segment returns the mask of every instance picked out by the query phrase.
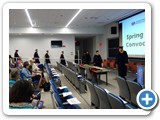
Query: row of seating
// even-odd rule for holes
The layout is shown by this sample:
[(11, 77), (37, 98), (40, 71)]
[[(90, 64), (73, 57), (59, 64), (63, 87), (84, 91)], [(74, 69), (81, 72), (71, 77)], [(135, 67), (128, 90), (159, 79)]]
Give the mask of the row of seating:
[(86, 80), (87, 85), (89, 89), (91, 97), (91, 105), (98, 109), (136, 109), (135, 107), (123, 100), (119, 97), (105, 89), (95, 84), (94, 84), (88, 80)]
[[(143, 62), (139, 62), (129, 61), (128, 66), (127, 67), (128, 71), (137, 72), (137, 65), (144, 65), (144, 63)], [(115, 63), (115, 60), (113, 59), (108, 59), (110, 60), (104, 59), (103, 62), (103, 67), (107, 68), (108, 67), (113, 69), (118, 67), (116, 65)]]
[(46, 69), (48, 73), (51, 78), (50, 79), (52, 80), (50, 80), (52, 91), (53, 98), (56, 104), (56, 107), (59, 109), (81, 109), (79, 105), (75, 104), (72, 105), (67, 102), (68, 100), (74, 98), (72, 95), (68, 95), (64, 97), (63, 95), (63, 93), (68, 92), (69, 92), (68, 88), (64, 87), (63, 89), (60, 89), (60, 87), (58, 88), (55, 83), (55, 81), (57, 81), (59, 76), (57, 75), (55, 69), (53, 68), (51, 68), (47, 65), (49, 64), (45, 64)]
[(72, 70), (61, 64), (57, 62), (58, 69), (59, 68), (60, 68), (62, 72), (66, 77), (75, 87), (77, 89), (81, 92), (79, 93), (85, 93), (85, 83), (83, 77)]
[(142, 90), (142, 86), (138, 83), (131, 80), (125, 80), (124, 78), (118, 77), (116, 78), (119, 88), (119, 96), (123, 99), (129, 102), (134, 105), (138, 106), (136, 99), (136, 97), (139, 91)]
[(76, 66), (77, 65), (72, 63), (74, 62), (67, 61), (68, 67), (69, 68), (75, 72), (77, 73), (78, 72)]

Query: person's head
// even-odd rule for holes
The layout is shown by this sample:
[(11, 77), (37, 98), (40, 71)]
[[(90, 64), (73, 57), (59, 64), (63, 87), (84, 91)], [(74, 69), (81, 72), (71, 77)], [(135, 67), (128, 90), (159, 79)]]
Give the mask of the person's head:
[(21, 57), (18, 57), (17, 60), (21, 60)]
[(20, 78), (19, 70), (16, 68), (12, 68), (10, 72), (10, 79), (17, 80), (19, 78)]
[(33, 85), (32, 87), (31, 83), (26, 80), (20, 80), (16, 82), (13, 86), (10, 91), (9, 100), (10, 103), (26, 102), (31, 102), (32, 100), (32, 96), (34, 92)]
[(123, 50), (123, 46), (119, 46), (119, 52), (122, 52)]
[(35, 49), (35, 52), (38, 52), (38, 49)]
[(18, 50), (15, 50), (15, 52), (18, 52)]
[(97, 55), (99, 55), (99, 51), (97, 49), (96, 54)]
[(28, 70), (29, 66), (30, 66), (28, 61), (26, 61), (23, 63), (23, 67), (27, 68)]
[(11, 54), (10, 56), (9, 54), (9, 59), (12, 58)]
[(62, 54), (64, 54), (64, 51), (62, 51)]
[(49, 53), (48, 49), (46, 52), (47, 53)]

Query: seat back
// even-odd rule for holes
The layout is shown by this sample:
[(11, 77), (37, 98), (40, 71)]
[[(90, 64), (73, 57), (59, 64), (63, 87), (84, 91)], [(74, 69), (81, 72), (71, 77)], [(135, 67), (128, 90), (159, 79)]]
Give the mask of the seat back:
[(118, 76), (116, 79), (118, 84), (119, 90), (119, 96), (128, 101), (130, 100), (130, 93), (129, 88), (127, 82), (124, 78)]
[(131, 103), (132, 103), (137, 106), (138, 106), (136, 99), (137, 95), (140, 90), (142, 90), (142, 89), (141, 85), (136, 82), (129, 80), (127, 80), (127, 83), (130, 91), (131, 97)]
[(101, 87), (97, 85), (94, 85), (96, 93), (97, 93), (99, 99), (100, 105), (99, 109), (100, 108), (101, 109), (111, 109), (111, 108), (107, 95), (108, 93)]
[(125, 109), (138, 109), (136, 107), (128, 103), (126, 104), (125, 105)]
[(125, 105), (121, 99), (117, 96), (112, 93), (108, 93), (108, 98), (112, 109), (125, 109)]
[(97, 108), (99, 108), (99, 99), (94, 87), (93, 83), (89, 82), (91, 81), (86, 80), (87, 85), (89, 89), (91, 98), (91, 105), (93, 105)]
[(85, 68), (86, 70), (86, 79), (91, 80), (92, 80), (92, 75), (89, 68)]

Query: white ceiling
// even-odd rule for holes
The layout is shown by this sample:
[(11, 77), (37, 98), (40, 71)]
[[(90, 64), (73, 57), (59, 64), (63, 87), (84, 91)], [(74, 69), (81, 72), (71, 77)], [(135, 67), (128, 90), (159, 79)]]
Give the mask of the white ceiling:
[[(75, 19), (69, 26), (70, 27), (102, 27), (108, 24), (119, 20), (132, 15), (138, 12), (142, 11), (143, 10), (131, 9), (84, 9)], [(41, 28), (50, 27), (65, 27), (66, 25), (69, 21), (76, 13), (79, 10), (77, 9), (30, 9), (28, 10), (34, 25), (37, 27)], [(9, 26), (12, 27), (31, 27), (30, 23), (29, 22), (24, 9), (10, 9), (9, 14)]]

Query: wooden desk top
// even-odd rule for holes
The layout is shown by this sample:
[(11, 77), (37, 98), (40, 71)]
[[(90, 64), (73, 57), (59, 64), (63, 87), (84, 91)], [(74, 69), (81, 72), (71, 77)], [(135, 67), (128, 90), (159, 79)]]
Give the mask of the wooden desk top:
[(91, 68), (95, 69), (93, 68), (98, 69), (94, 71), (101, 72), (109, 72), (111, 70), (104, 68), (95, 66), (86, 64), (83, 65), (80, 65), (80, 67), (85, 68), (89, 68), (93, 69)]

